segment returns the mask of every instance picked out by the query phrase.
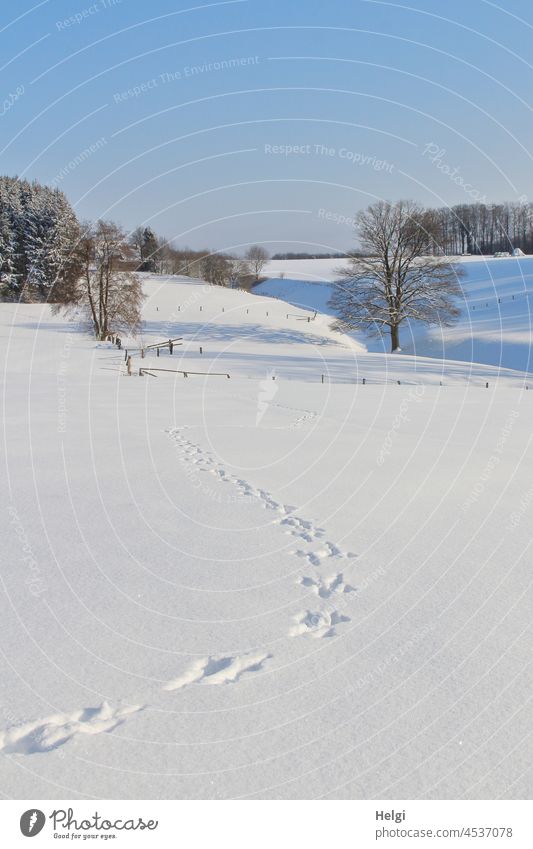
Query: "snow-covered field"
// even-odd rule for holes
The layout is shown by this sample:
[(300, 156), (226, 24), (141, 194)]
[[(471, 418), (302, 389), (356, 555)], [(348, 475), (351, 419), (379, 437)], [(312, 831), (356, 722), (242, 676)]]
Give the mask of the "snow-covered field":
[[(402, 328), (402, 350), (426, 356), (481, 363), (533, 372), (533, 362), (531, 358), (533, 290), (533, 257), (511, 258), (496, 258), (462, 257), (457, 259), (466, 273), (461, 283), (464, 294), (460, 321), (451, 328), (427, 328), (415, 326)], [(270, 261), (264, 275), (272, 278), (255, 288), (256, 293), (280, 298), (294, 305), (304, 306), (332, 314), (328, 304), (337, 270), (344, 265), (343, 260), (316, 260)], [(373, 351), (384, 351), (383, 344), (375, 339), (366, 339), (357, 335)]]
[[(279, 301), (174, 278), (146, 279), (144, 344), (182, 335), (184, 346), (142, 359), (134, 350), (134, 376), (126, 377), (123, 353), (82, 334), (75, 323), (52, 316), (48, 307), (0, 304), (4, 417), (2, 511), (2, 682), (0, 737), (3, 793), (14, 798), (529, 798), (531, 793), (530, 700), (531, 688), (530, 450), (533, 400), (525, 375), (492, 366), (364, 352), (362, 344), (330, 332), (329, 319)], [(188, 370), (190, 377), (166, 372), (138, 378), (139, 366)], [(477, 294), (489, 297), (480, 276)], [(194, 371), (222, 372), (205, 378)]]

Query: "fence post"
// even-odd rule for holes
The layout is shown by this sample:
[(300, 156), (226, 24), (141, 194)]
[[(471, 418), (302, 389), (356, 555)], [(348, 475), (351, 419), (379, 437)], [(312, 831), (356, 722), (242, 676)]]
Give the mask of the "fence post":
[(157, 357), (161, 356), (160, 355), (160, 350), (158, 346), (156, 350), (157, 352)]
[(144, 358), (145, 354), (145, 352), (144, 348), (141, 348), (141, 358)]
[(172, 340), (169, 339), (168, 343), (169, 347), (169, 352), (171, 356), (173, 353), (173, 345)]
[(321, 378), (321, 383), (324, 384), (324, 376), (322, 373)]
[(126, 363), (127, 367), (127, 372), (128, 376), (131, 376), (132, 373), (131, 356), (128, 356), (127, 359)]

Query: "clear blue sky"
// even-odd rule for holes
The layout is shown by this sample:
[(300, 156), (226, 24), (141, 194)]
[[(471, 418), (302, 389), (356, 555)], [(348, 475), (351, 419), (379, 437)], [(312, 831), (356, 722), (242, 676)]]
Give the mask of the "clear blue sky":
[(413, 0), (406, 2), (284, 0), (202, 3), (191, 0), (153, 0), (149, 3), (126, 0), (51, 0), (34, 4), (24, 1), (2, 5), (0, 31), (2, 42), (1, 172), (60, 184), (82, 218), (113, 217), (128, 229), (144, 223), (181, 244), (238, 250), (250, 243), (263, 243), (270, 250), (338, 250), (354, 244), (349, 219), (374, 199), (409, 197), (433, 206), (464, 202), (533, 199), (533, 8), (528, 0)]

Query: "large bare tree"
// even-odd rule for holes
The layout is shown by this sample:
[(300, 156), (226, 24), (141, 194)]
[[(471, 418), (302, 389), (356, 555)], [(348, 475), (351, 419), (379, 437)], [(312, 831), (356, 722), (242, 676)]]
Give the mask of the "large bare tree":
[(437, 227), (434, 213), (423, 209), (415, 202), (402, 200), (395, 203), (380, 201), (356, 216), (356, 233), (360, 243), (362, 256), (354, 256), (346, 269), (341, 270), (330, 302), (338, 317), (333, 326), (343, 331), (361, 328), (374, 335), (390, 334), (391, 351), (400, 350), (400, 327), (407, 319), (429, 324), (448, 325), (458, 318), (459, 312), (456, 300), (461, 294), (459, 279), (462, 273), (448, 257), (435, 255)]
[(104, 339), (109, 332), (119, 330), (135, 333), (141, 326), (141, 309), (144, 297), (139, 279), (134, 273), (117, 270), (117, 263), (121, 258), (125, 235), (119, 226), (110, 221), (98, 221), (95, 226), (85, 224), (78, 248), (78, 253), (80, 273), (76, 280), (58, 291), (58, 303), (55, 309), (67, 309), (80, 308), (85, 311), (92, 325), (97, 339)]

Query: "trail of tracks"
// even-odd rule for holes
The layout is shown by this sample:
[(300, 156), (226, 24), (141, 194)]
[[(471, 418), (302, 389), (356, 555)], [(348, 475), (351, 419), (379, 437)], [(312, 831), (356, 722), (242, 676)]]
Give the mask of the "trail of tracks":
[[(304, 637), (319, 639), (337, 636), (340, 628), (351, 619), (347, 611), (348, 606), (356, 597), (356, 589), (343, 577), (346, 566), (356, 555), (326, 538), (326, 531), (314, 522), (296, 514), (296, 507), (277, 501), (272, 494), (227, 471), (209, 451), (186, 437), (184, 428), (171, 428), (166, 432), (177, 448), (180, 461), (184, 464), (191, 464), (211, 475), (223, 486), (230, 486), (243, 496), (274, 514), (272, 524), (279, 526), (279, 531), (294, 538), (300, 545), (287, 556), (298, 558), (306, 567), (297, 578), (297, 583), (309, 590), (310, 607), (295, 614), (285, 633), (289, 638)], [(0, 735), (0, 751), (6, 754), (30, 755), (58, 748), (81, 734), (110, 733), (149, 706), (103, 703), (96, 707), (86, 707), (67, 713), (59, 713), (44, 718), (7, 727)], [(244, 677), (262, 670), (272, 657), (268, 652), (256, 651), (239, 655), (209, 656), (194, 660), (182, 673), (163, 684), (163, 692), (171, 692), (195, 685), (223, 686), (238, 683)]]

